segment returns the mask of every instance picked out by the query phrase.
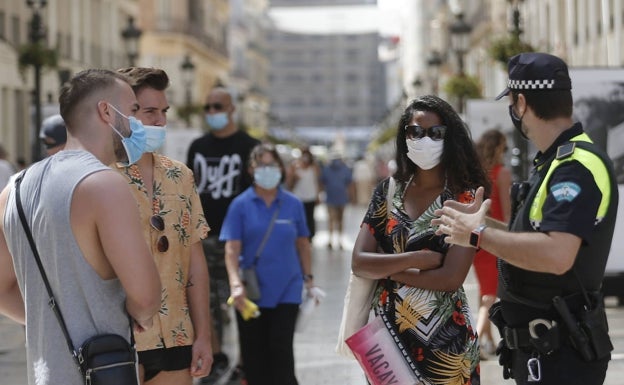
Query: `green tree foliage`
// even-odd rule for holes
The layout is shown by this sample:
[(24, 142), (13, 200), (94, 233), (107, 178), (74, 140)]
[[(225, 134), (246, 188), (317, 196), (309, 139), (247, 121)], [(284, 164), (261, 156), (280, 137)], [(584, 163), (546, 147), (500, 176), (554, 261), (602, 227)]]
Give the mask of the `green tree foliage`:
[(489, 47), (488, 52), (491, 58), (502, 65), (506, 69), (510, 58), (522, 52), (534, 52), (535, 50), (530, 44), (523, 42), (517, 35), (510, 35), (499, 38), (493, 41)]
[(473, 99), (482, 97), (482, 89), (480, 81), (477, 77), (463, 74), (452, 76), (445, 84), (443, 88), (448, 95), (455, 97), (460, 97), (464, 99)]
[(56, 68), (58, 63), (58, 53), (56, 49), (47, 48), (42, 42), (35, 43), (30, 43), (22, 44), (18, 49), (18, 68), (23, 77), (24, 74), (27, 67), (34, 66), (38, 66), (41, 68)]

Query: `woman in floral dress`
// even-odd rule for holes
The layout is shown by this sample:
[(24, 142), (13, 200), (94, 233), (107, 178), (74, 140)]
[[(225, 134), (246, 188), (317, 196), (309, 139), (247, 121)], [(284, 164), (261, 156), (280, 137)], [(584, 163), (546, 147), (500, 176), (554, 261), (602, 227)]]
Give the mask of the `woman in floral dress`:
[(436, 96), (423, 96), (411, 102), (404, 112), (399, 123), (396, 143), (397, 153), (396, 158), (397, 170), (394, 176), (396, 184), (389, 212), (387, 205), (389, 179), (382, 181), (376, 188), (354, 247), (352, 263), (353, 272), (357, 275), (379, 280), (372, 306), (376, 314), (386, 316), (401, 342), (403, 355), (422, 384), (479, 384), (479, 346), (466, 296), (462, 285), (470, 268), (475, 253), (474, 249), (447, 245), (441, 236), (435, 236), (431, 221), (435, 209), (442, 207), (444, 200), (451, 199), (467, 202), (472, 200), (477, 186), (488, 186), (487, 176), (480, 166), (468, 129), (450, 105)]

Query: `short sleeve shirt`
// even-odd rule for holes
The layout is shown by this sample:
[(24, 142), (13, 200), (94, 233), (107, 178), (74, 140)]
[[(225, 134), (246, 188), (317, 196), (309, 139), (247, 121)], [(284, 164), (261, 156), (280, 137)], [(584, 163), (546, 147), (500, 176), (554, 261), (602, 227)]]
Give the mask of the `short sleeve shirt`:
[[(192, 172), (182, 163), (153, 152), (153, 194), (150, 198), (137, 165), (125, 167), (118, 164), (117, 168), (126, 178), (133, 195), (138, 203), (145, 236), (159, 271), (162, 285), (161, 307), (154, 319), (154, 324), (152, 328), (135, 336), (138, 351), (142, 351), (160, 348), (193, 345), (194, 333), (191, 320), (186, 290), (189, 284), (189, 273), (191, 245), (205, 238), (209, 230), (196, 189)], [(165, 231), (158, 231), (150, 225), (151, 215), (159, 215), (164, 219)], [(158, 238), (166, 236), (170, 247), (164, 252), (159, 252), (157, 248)]]
[[(556, 168), (548, 182), (548, 194), (542, 209), (542, 220), (538, 230), (542, 232), (556, 231), (573, 234), (587, 241), (594, 230), (596, 216), (602, 195), (590, 170), (577, 161), (573, 160), (561, 164)], [(569, 139), (582, 133), (580, 126), (575, 126), (562, 134), (544, 154), (538, 154), (537, 162), (539, 158), (545, 159), (555, 152), (559, 146)]]
[(237, 240), (241, 242), (242, 248), (239, 258), (239, 265), (244, 268), (251, 267), (254, 262), (255, 256), (269, 227), (274, 213), (278, 213), (270, 233), (257, 261), (256, 268), (262, 297), (257, 301), (258, 307), (273, 308), (279, 304), (288, 303), (301, 304), (303, 284), (303, 276), (300, 258), (296, 245), (297, 238), (309, 236), (303, 204), (295, 195), (279, 188), (277, 196), (270, 206), (266, 205), (263, 199), (256, 194), (254, 187), (250, 187), (237, 197), (233, 201), (229, 207), (221, 229), (220, 237), (221, 241)]

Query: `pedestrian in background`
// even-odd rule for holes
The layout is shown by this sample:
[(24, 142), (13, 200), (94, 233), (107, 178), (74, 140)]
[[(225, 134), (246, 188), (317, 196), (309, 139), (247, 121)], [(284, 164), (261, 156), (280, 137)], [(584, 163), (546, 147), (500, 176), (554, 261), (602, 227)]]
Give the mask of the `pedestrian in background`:
[(512, 219), (509, 231), (487, 226), (485, 217), (491, 204), (490, 200), (482, 201), (481, 188), (473, 205), (449, 205), (438, 211), (439, 233), (449, 234), (446, 239), (451, 244), (485, 249), (499, 258), (499, 301), (492, 306), (490, 318), (502, 332), (503, 343), (498, 350), (504, 378), (514, 378), (517, 384), (603, 384), (612, 348), (600, 289), (613, 235), (618, 205), (618, 191), (612, 164), (607, 155), (593, 143), (580, 124), (572, 119), (573, 101), (567, 64), (558, 57), (544, 53), (522, 53), (511, 58), (508, 65), (509, 85), (498, 98), (508, 95), (510, 117), (516, 129), (536, 146), (538, 151), (533, 162), (534, 167), (529, 180), (512, 188)]
[[(507, 151), (507, 140), (502, 131), (495, 129), (485, 131), (475, 145), (482, 166), (488, 174), (491, 187), (490, 196), (491, 204), (488, 216), (502, 222), (506, 225), (509, 221), (511, 210), (510, 201), (511, 171), (504, 164), (504, 157)], [(477, 332), (480, 342), (480, 357), (485, 360), (494, 354), (498, 342), (494, 340), (488, 315), (489, 308), (495, 302), (498, 282), (498, 276), (496, 256), (484, 250), (478, 250), (474, 259), (473, 264), (479, 285), (480, 300), (477, 321)]]
[(40, 131), (39, 138), (43, 145), (45, 146), (46, 156), (50, 156), (62, 150), (67, 140), (67, 135), (66, 126), (64, 121), (60, 114), (55, 114), (43, 120)]
[(354, 162), (353, 169), (353, 178), (355, 189), (355, 203), (359, 205), (366, 205), (369, 201), (375, 186), (375, 174), (372, 163), (367, 156), (362, 155)]
[(117, 70), (127, 76), (137, 98), (140, 107), (134, 116), (145, 125), (147, 144), (146, 151), (136, 163), (128, 166), (118, 163), (113, 166), (125, 177), (139, 208), (144, 235), (158, 268), (163, 289), (160, 310), (153, 320), (154, 326), (151, 330), (136, 337), (141, 382), (147, 384), (192, 384), (192, 379), (207, 376), (212, 362), (209, 285), (208, 271), (201, 241), (208, 235), (208, 228), (195, 186), (192, 171), (182, 163), (157, 153), (164, 143), (166, 135), (167, 113), (170, 107), (165, 93), (170, 81), (165, 71), (155, 68), (130, 67)]
[[(248, 385), (297, 385), (293, 346), (295, 326), (301, 303), (303, 284), (309, 291), (314, 285), (311, 269), (311, 250), (303, 205), (299, 198), (279, 187), (284, 179), (285, 169), (279, 154), (272, 145), (263, 144), (255, 147), (250, 156), (249, 173), (253, 175), (254, 185), (235, 198), (229, 208), (221, 230), (220, 239), (226, 242), (226, 261), (232, 296), (236, 307), (240, 346), (245, 376)], [(257, 301), (260, 311), (259, 317), (244, 320), (240, 313), (244, 309), (247, 296), (238, 267), (249, 268), (255, 264), (261, 295)]]
[(13, 165), (7, 159), (8, 154), (2, 145), (0, 143), (0, 189), (3, 189), (8, 183), (12, 176), (16, 171)]
[[(137, 334), (152, 327), (152, 318), (160, 307), (161, 287), (158, 272), (143, 236), (138, 209), (123, 177), (107, 166), (116, 160), (128, 162), (143, 152), (142, 125), (137, 121), (128, 119), (138, 110), (137, 98), (123, 75), (107, 70), (87, 70), (77, 74), (63, 87), (59, 98), (61, 114), (67, 126), (68, 139), (64, 150), (35, 164), (23, 172), (20, 200), (58, 307), (62, 311), (75, 350), (93, 336), (106, 333), (118, 334), (130, 341), (129, 315)], [(0, 193), (0, 313), (26, 325), (28, 380), (30, 385), (83, 384), (84, 380), (72, 355), (67, 348), (67, 342), (54, 312), (49, 305), (49, 297), (16, 209), (15, 184)]]
[(342, 249), (343, 223), (344, 210), (347, 204), (355, 199), (355, 194), (352, 173), (352, 171), (343, 160), (341, 154), (337, 151), (332, 151), (329, 156), (328, 163), (322, 168), (320, 182), (321, 180), (321, 187), (325, 194), (325, 203), (328, 213), (328, 230), (329, 234), (328, 245), (329, 250), (333, 248), (334, 233), (337, 237), (337, 249)]
[(435, 228), (431, 223), (434, 211), (450, 200), (465, 202), (471, 200), (476, 187), (487, 183), (487, 176), (481, 167), (467, 128), (461, 119), (448, 103), (438, 97), (429, 95), (420, 97), (411, 102), (402, 114), (397, 130), (395, 188), (388, 197), (389, 179), (384, 180), (376, 187), (355, 244), (352, 259), (353, 274), (378, 281), (372, 305), (376, 315), (385, 315), (390, 322), (387, 326), (391, 335), (397, 335), (397, 346), (416, 367), (415, 374), (427, 384), (479, 384), (479, 364), (478, 343), (466, 295), (462, 285), (469, 271), (475, 251), (468, 247), (447, 247), (442, 237), (434, 234)]
[(313, 155), (308, 148), (301, 149), (301, 156), (293, 161), (287, 173), (286, 187), (303, 202), (306, 216), (306, 221), (310, 234), (311, 241), (316, 232), (316, 228), (314, 216), (315, 208), (319, 201), (319, 185), (320, 169)]
[(188, 151), (186, 164), (194, 173), (197, 188), (206, 219), (211, 230), (208, 237), (202, 242), (209, 269), (210, 279), (212, 326), (212, 347), (214, 359), (213, 366), (210, 376), (202, 380), (205, 383), (214, 383), (229, 367), (229, 359), (221, 348), (223, 340), (223, 326), (227, 319), (226, 302), (229, 295), (229, 287), (225, 259), (224, 242), (218, 241), (221, 227), (229, 205), (235, 197), (251, 185), (251, 178), (247, 172), (248, 158), (251, 150), (260, 142), (238, 128), (234, 119), (235, 108), (229, 91), (221, 87), (216, 87), (208, 94), (204, 108), (205, 120), (211, 131), (192, 142)]

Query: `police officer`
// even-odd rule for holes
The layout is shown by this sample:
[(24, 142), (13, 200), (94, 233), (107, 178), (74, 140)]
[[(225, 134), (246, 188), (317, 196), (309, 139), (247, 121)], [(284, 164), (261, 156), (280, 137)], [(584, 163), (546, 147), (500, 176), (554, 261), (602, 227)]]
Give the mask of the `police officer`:
[(60, 114), (56, 114), (44, 119), (41, 126), (39, 138), (46, 149), (46, 156), (50, 156), (62, 150), (63, 149), (67, 139), (67, 133), (64, 121)]
[(490, 318), (498, 326), (503, 338), (499, 352), (505, 378), (513, 377), (517, 384), (603, 384), (612, 347), (607, 332), (606, 317), (599, 292), (612, 239), (618, 203), (618, 193), (611, 161), (591, 140), (579, 123), (572, 120), (572, 105), (571, 82), (566, 64), (559, 58), (545, 53), (522, 53), (510, 59), (508, 67), (509, 78), (508, 86), (497, 98), (508, 95), (510, 118), (517, 129), (538, 148), (529, 180), (512, 188), (512, 199), (516, 207), (509, 231), (487, 226), (486, 215), (491, 201), (482, 202), (483, 188), (478, 189), (476, 201), (471, 206), (448, 204), (436, 213), (441, 217), (433, 223), (440, 225), (438, 233), (447, 233), (446, 242), (485, 249), (499, 257), (499, 296), (502, 300), (490, 311)]

